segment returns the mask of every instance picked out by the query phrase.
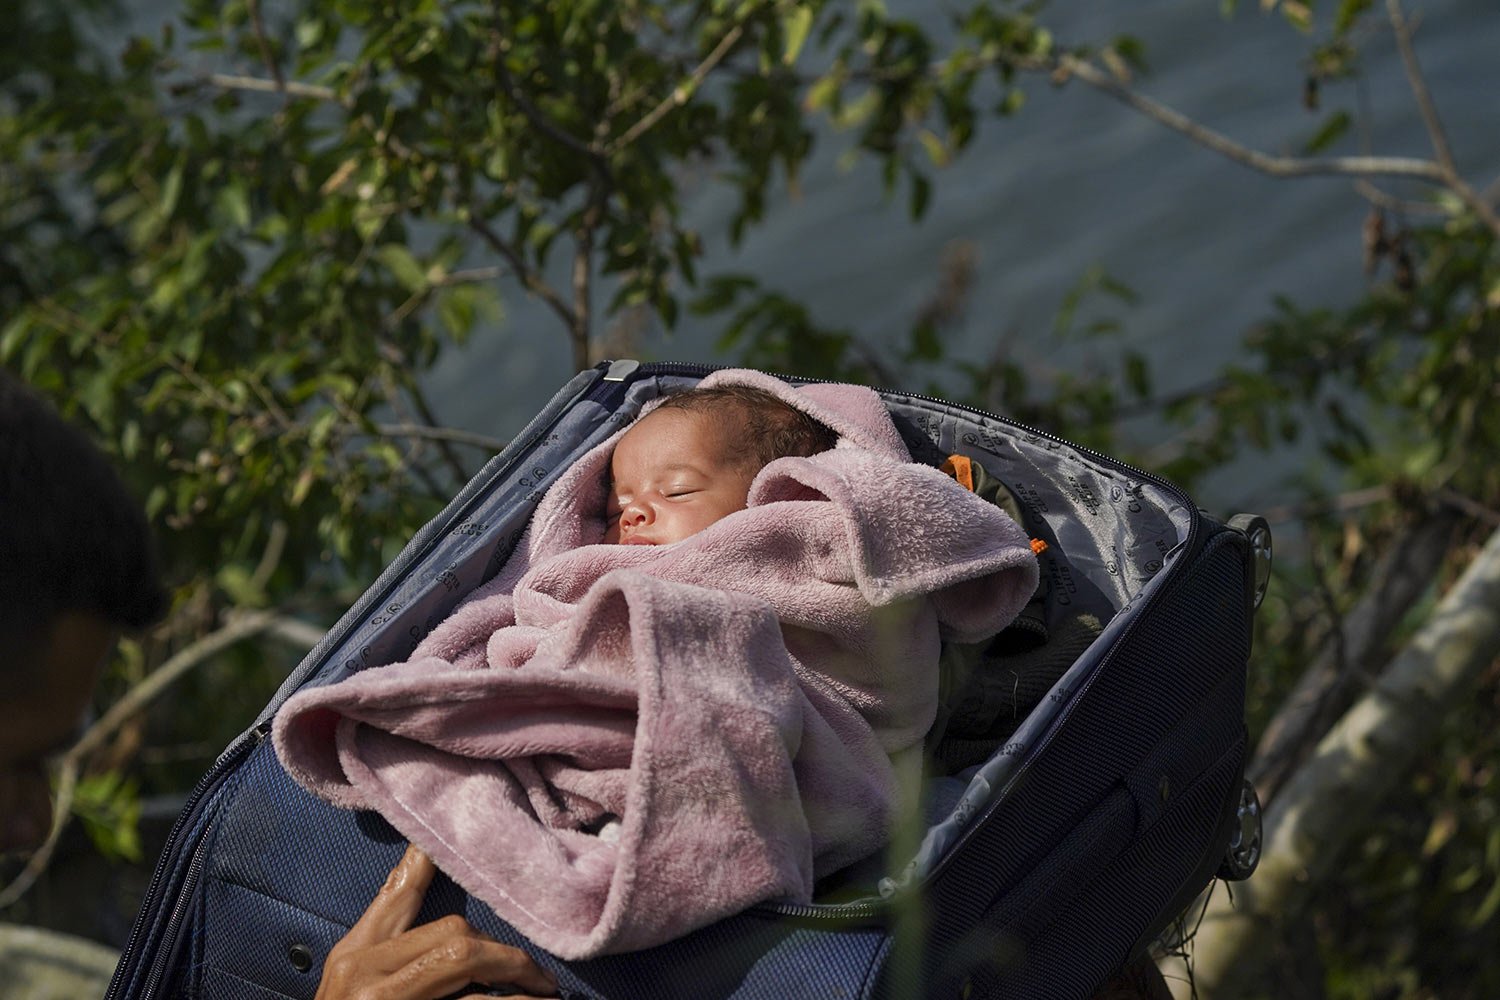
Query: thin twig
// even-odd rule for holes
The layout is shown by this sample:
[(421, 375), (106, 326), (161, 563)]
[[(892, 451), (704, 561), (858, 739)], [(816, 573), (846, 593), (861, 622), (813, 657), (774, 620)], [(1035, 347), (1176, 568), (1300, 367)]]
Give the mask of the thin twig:
[(264, 632), (264, 636), (276, 638), (303, 651), (311, 650), (326, 635), (326, 630), (298, 619), (283, 615), (277, 615), (268, 622)]
[[(408, 379), (405, 388), (422, 422), (431, 427), (441, 426), (420, 385), (416, 379)], [(453, 448), (451, 439), (444, 436), (438, 436), (431, 439), (436, 441), (450, 471), (458, 482), (468, 481), (469, 474)]]
[(1470, 517), (1493, 526), (1500, 527), (1500, 512), (1448, 487), (1441, 487), (1434, 492), (1438, 501)]
[(1497, 177), (1488, 184), (1480, 194), (1481, 198), (1488, 203), (1492, 204), (1500, 200), (1500, 177)]
[(250, 612), (235, 616), (228, 624), (194, 642), (173, 656), (131, 689), (105, 712), (64, 755), (61, 762), (51, 830), (45, 843), (33, 854), (17, 877), (0, 892), (0, 909), (7, 907), (25, 894), (49, 864), (56, 845), (71, 815), (72, 800), (83, 761), (169, 687), (189, 671), (236, 643), (276, 626), (284, 637), (291, 625), (279, 612), (266, 610)]
[(509, 270), (498, 266), (489, 266), (476, 268), (456, 270), (445, 275), (435, 283), (439, 287), (444, 287), (468, 283), (481, 283), (503, 277)]
[(69, 756), (60, 765), (54, 794), (52, 823), (46, 840), (28, 859), (26, 864), (13, 880), (0, 891), (0, 911), (14, 904), (30, 889), (49, 865), (57, 845), (71, 815), (71, 811), (79, 770), (77, 762)]
[(239, 90), (266, 93), (283, 93), (289, 96), (313, 99), (343, 104), (337, 92), (331, 88), (290, 80), (282, 81), (242, 75), (211, 73), (199, 77), (198, 81), (226, 90)]
[(290, 416), (277, 402), (272, 394), (263, 386), (258, 378), (253, 378), (248, 380), (251, 389), (261, 401), (265, 409), (277, 422), (284, 431), (290, 431), (296, 427), (296, 423)]
[(225, 412), (237, 415), (244, 412), (244, 407), (230, 399), (190, 367), (168, 353), (163, 359), (166, 365), (171, 368), (211, 399), (213, 403)]
[(1451, 167), (1437, 161), (1403, 157), (1372, 157), (1368, 156), (1317, 158), (1274, 156), (1252, 149), (1132, 89), (1090, 63), (1067, 55), (1055, 60), (1034, 60), (1018, 63), (1021, 68), (1035, 70), (1047, 67), (1066, 76), (1073, 76), (1119, 100), (1157, 122), (1234, 161), (1274, 177), (1328, 176), (1371, 177), (1400, 177), (1424, 180), (1450, 190), (1493, 232), (1500, 236), (1500, 213)]
[(1417, 102), (1424, 125), (1429, 135), (1437, 162), (1452, 176), (1458, 176), (1457, 168), (1444, 127), (1417, 60), (1412, 41), (1412, 31), (1403, 14), (1398, 0), (1387, 0), (1386, 7), (1409, 86)]
[(408, 437), (435, 440), (445, 440), (497, 453), (508, 446), (508, 442), (500, 439), (459, 429), (415, 423), (383, 423), (375, 425), (375, 430), (383, 435), (394, 437)]
[(509, 272), (507, 268), (496, 266), (489, 266), (455, 271), (427, 284), (413, 292), (390, 314), (384, 320), (384, 328), (388, 331), (394, 330), (406, 319), (429, 299), (433, 291), (462, 284), (481, 283), (499, 278)]
[(572, 278), (573, 300), (573, 323), (569, 330), (575, 369), (581, 371), (591, 364), (589, 336), (592, 319), (591, 282), (593, 259), (594, 236), (603, 217), (604, 205), (608, 196), (606, 181), (600, 176), (592, 182), (589, 203), (582, 215), (574, 237), (576, 242)]
[(1441, 206), (1431, 202), (1409, 200), (1394, 195), (1380, 188), (1374, 183), (1366, 179), (1359, 179), (1354, 182), (1355, 190), (1371, 204), (1395, 213), (1410, 215), (1440, 215), (1445, 214)]
[[(401, 391), (403, 385), (398, 379), (398, 374), (404, 375), (407, 370), (402, 352), (397, 346), (387, 341), (380, 345), (391, 364), (382, 368), (380, 379), (383, 389), (383, 399), (396, 413), (402, 422), (436, 424), (435, 420), (420, 413), (414, 414), (409, 413)], [(443, 488), (426, 466), (414, 461), (422, 448), (421, 439), (413, 439), (412, 445), (401, 458), (398, 470), (410, 468), (415, 476), (422, 480), (433, 498), (447, 497), (449, 491)], [(460, 473), (460, 480), (466, 478)]]
[(194, 668), (231, 646), (264, 631), (280, 613), (270, 610), (244, 612), (215, 631), (192, 643), (170, 658), (117, 701), (94, 723), (68, 752), (66, 758), (81, 759), (91, 753), (125, 723), (148, 705), (172, 684)]
[(594, 162), (596, 169), (607, 170), (602, 150), (582, 140), (559, 125), (532, 103), (516, 85), (505, 63), (506, 41), (497, 33), (491, 52), (497, 78), (504, 96), (511, 101), (537, 130), (562, 146)]
[(1381, 176), (1415, 178), (1446, 185), (1450, 179), (1439, 163), (1424, 159), (1400, 157), (1349, 157), (1305, 158), (1270, 155), (1246, 146), (1131, 88), (1092, 64), (1071, 56), (1063, 56), (1054, 61), (1034, 60), (1020, 64), (1021, 68), (1054, 72), (1060, 70), (1117, 99), (1168, 128), (1236, 162), (1272, 176), (1289, 177), (1325, 175), (1363, 177)]
[(259, 0), (247, 0), (247, 7), (253, 31), (264, 63), (271, 75), (279, 92), (287, 93), (286, 82), (279, 66), (273, 55), (261, 13)]
[(632, 126), (620, 137), (610, 144), (606, 152), (612, 156), (621, 149), (632, 144), (642, 135), (656, 125), (671, 111), (687, 103), (707, 76), (727, 55), (744, 34), (744, 23), (740, 22), (730, 29), (711, 52), (692, 72), (687, 79), (674, 88), (672, 92)]
[(276, 519), (271, 525), (267, 542), (260, 559), (250, 578), (249, 587), (252, 593), (262, 593), (280, 562), (288, 535), (288, 529), (284, 520)]
[(1350, 491), (1327, 498), (1320, 498), (1299, 503), (1283, 505), (1262, 510), (1261, 514), (1271, 524), (1304, 520), (1316, 514), (1357, 509), (1384, 501), (1390, 497), (1390, 489), (1385, 486), (1375, 486)]
[(546, 284), (537, 272), (528, 266), (522, 258), (519, 250), (501, 237), (481, 218), (476, 210), (470, 211), (469, 225), (489, 246), (503, 257), (528, 291), (536, 295), (561, 318), (567, 328), (572, 330), (574, 321), (572, 310), (556, 291)]
[[(1283, 523), (1303, 520), (1315, 514), (1352, 510), (1382, 502), (1392, 496), (1388, 486), (1374, 486), (1349, 491), (1326, 499), (1322, 498), (1295, 504), (1282, 505), (1264, 510), (1261, 515), (1270, 523)], [(1448, 487), (1440, 487), (1431, 494), (1435, 500), (1481, 522), (1500, 527), (1500, 512)]]

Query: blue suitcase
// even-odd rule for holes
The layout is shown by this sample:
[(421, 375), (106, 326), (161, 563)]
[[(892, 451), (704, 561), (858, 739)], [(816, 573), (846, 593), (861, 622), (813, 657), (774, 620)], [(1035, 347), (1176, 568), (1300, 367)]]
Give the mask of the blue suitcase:
[[(1107, 624), (987, 758), (944, 780), (952, 793), (915, 848), (879, 880), (837, 903), (764, 904), (654, 949), (565, 964), (535, 947), (440, 875), (419, 921), (457, 912), (500, 941), (525, 948), (558, 978), (563, 997), (592, 1000), (663, 998), (1083, 998), (1151, 943), (1215, 876), (1246, 877), (1259, 853), (1258, 806), (1245, 780), (1244, 686), (1253, 612), (1269, 568), (1269, 535), (1262, 520), (1244, 515), (1226, 525), (1206, 516), (1180, 490), (1157, 477), (999, 417), (929, 397), (881, 393), (919, 460), (963, 453), (1011, 488), (1025, 512), (1028, 530), (1048, 544), (1043, 569), (1057, 609), (1088, 612)], [(356, 920), (404, 849), (404, 842), (378, 815), (340, 811), (312, 797), (281, 770), (267, 736), (275, 709), (298, 688), (399, 659), (468, 592), (499, 569), (545, 489), (565, 467), (665, 389), (692, 385), (711, 367), (615, 360), (575, 376), (409, 545), (298, 666), (253, 725), (226, 750), (192, 793), (168, 840), (107, 997), (312, 998), (328, 951)]]

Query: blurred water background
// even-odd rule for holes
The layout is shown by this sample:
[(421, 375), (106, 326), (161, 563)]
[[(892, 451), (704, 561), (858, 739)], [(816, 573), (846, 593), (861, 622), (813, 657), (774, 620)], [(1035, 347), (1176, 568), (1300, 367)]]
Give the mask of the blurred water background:
[[(1152, 361), (1160, 393), (1175, 393), (1199, 384), (1239, 351), (1242, 336), (1283, 294), (1305, 306), (1346, 304), (1362, 289), (1360, 230), (1368, 205), (1345, 179), (1270, 179), (1213, 154), (1078, 82), (1059, 89), (1038, 78), (1026, 81), (1027, 104), (1015, 118), (984, 120), (969, 149), (935, 174), (931, 208), (917, 225), (909, 220), (904, 189), (888, 200), (873, 161), (840, 167), (847, 138), (826, 129), (794, 190), (783, 189), (737, 248), (727, 238), (734, 193), (706, 176), (684, 176), (685, 217), (705, 238), (700, 275), (741, 271), (808, 305), (819, 323), (852, 330), (876, 347), (898, 344), (939, 281), (944, 249), (965, 245), (977, 253), (977, 279), (966, 310), (948, 336), (951, 355), (978, 361), (1002, 348), (1037, 368), (1087, 365), (1113, 348), (1052, 336), (1059, 304), (1089, 268), (1097, 266), (1139, 293), (1137, 305), (1116, 307), (1124, 341)], [(1129, 5), (1059, 0), (1042, 13), (1060, 41), (1101, 41), (1123, 30), (1143, 40), (1150, 72), (1136, 82), (1141, 91), (1248, 145), (1272, 153), (1297, 153), (1322, 119), (1300, 106), (1307, 42), (1280, 17), (1246, 1), (1230, 16), (1212, 0), (1140, 0)], [(440, 419), (451, 425), (504, 438), (517, 430), (573, 372), (569, 349), (557, 318), (510, 282), (503, 287), (505, 319), (442, 359), (427, 383)], [(1431, 0), (1406, 5), (1423, 71), (1447, 127), (1461, 171), (1481, 185), (1500, 175), (1500, 10), (1494, 0)], [(1324, 86), (1323, 109), (1346, 108), (1357, 115), (1356, 131), (1331, 152), (1431, 156), (1430, 144), (1388, 30), (1369, 37), (1361, 82)], [(635, 331), (632, 354), (642, 358), (720, 361), (718, 323), (686, 314), (670, 335), (648, 325)], [(940, 32), (949, 5), (918, 0), (891, 0), (888, 7)], [(173, 8), (170, 0), (133, 0), (130, 21), (148, 32)], [(1255, 496), (1274, 476), (1233, 485), (1228, 503), (1275, 502), (1275, 495)], [(1421, 189), (1392, 182), (1389, 193), (1417, 198)], [(568, 262), (558, 252), (554, 278), (561, 284)]]

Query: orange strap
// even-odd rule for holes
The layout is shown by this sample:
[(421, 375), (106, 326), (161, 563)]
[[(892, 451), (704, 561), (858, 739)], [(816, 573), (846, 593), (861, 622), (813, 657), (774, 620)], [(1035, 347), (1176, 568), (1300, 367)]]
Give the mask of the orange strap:
[[(972, 461), (969, 457), (959, 454), (952, 454), (940, 466), (941, 471), (951, 477), (962, 486), (971, 492), (976, 492)], [(1034, 554), (1039, 556), (1049, 548), (1048, 542), (1039, 538), (1032, 538), (1029, 543)]]
[(976, 491), (973, 473), (972, 460), (966, 456), (959, 454), (949, 456), (940, 467), (941, 471), (953, 478), (961, 485), (972, 493)]

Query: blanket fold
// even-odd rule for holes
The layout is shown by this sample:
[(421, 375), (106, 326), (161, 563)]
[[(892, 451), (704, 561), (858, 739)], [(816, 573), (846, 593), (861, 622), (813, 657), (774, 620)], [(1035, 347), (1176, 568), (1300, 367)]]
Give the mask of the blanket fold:
[(411, 659), (293, 695), (274, 721), (275, 748), (292, 777), (337, 806), (377, 810), (465, 888), (540, 946), (567, 959), (649, 947), (768, 899), (809, 900), (814, 880), (872, 853), (884, 845), (896, 792), (890, 756), (918, 746), (936, 711), (936, 665), (942, 637), (974, 640), (1002, 629), (1033, 593), (1038, 573), (1027, 539), (1014, 522), (934, 469), (912, 463), (877, 394), (852, 385), (793, 388), (760, 373), (724, 371), (702, 383), (739, 381), (768, 388), (840, 432), (839, 447), (817, 456), (774, 460), (752, 482), (748, 507), (675, 544), (656, 547), (600, 545), (611, 439), (585, 455), (549, 490), (510, 561), (418, 646)]

